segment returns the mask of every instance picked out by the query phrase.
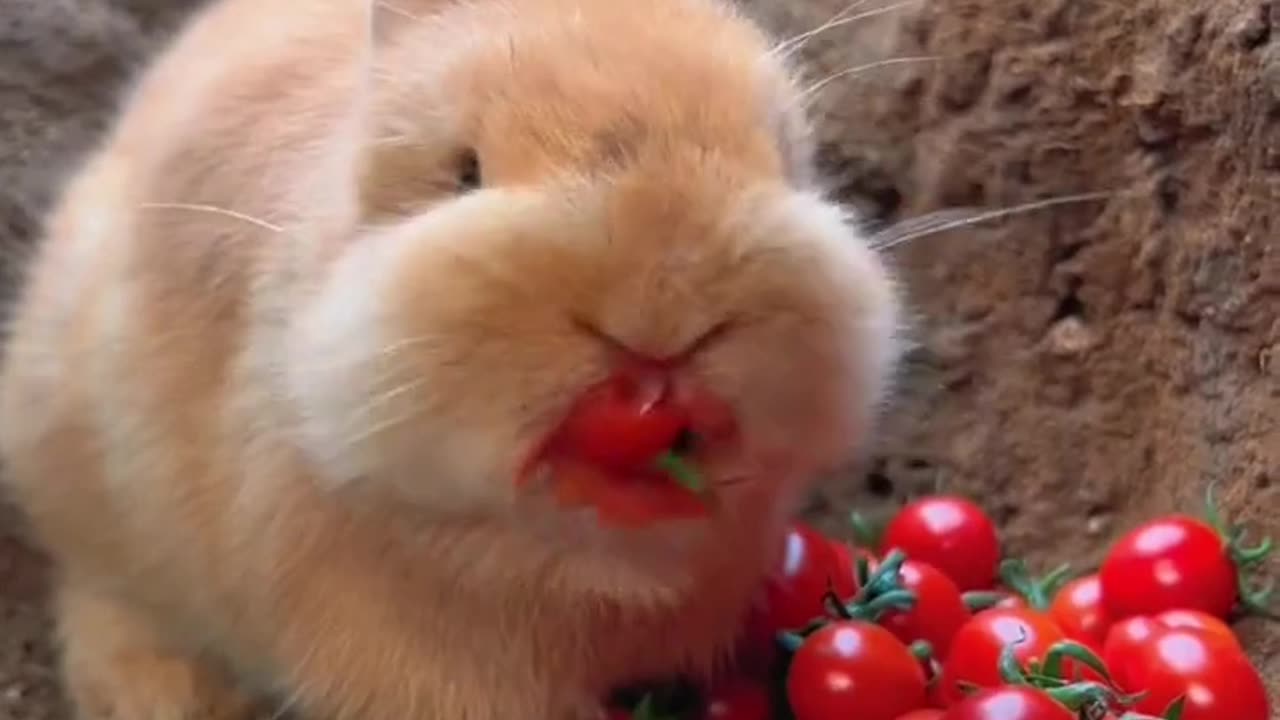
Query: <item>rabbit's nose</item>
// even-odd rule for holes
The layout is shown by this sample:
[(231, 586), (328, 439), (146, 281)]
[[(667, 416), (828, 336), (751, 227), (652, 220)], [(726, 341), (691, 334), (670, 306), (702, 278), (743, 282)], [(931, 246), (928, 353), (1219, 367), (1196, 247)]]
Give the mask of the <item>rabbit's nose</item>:
[(575, 318), (574, 323), (584, 334), (594, 339), (606, 348), (620, 367), (642, 367), (676, 369), (723, 340), (735, 329), (735, 323), (729, 320), (698, 328), (665, 328), (657, 331), (652, 328), (620, 327)]

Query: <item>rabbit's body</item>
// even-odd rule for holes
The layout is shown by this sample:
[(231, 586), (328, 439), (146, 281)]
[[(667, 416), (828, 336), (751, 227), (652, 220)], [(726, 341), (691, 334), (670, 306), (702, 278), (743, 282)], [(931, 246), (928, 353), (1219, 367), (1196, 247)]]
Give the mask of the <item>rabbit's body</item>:
[[(808, 189), (808, 145), (787, 76), (753, 28), (713, 0), (501, 0), (402, 2), (392, 9), (363, 0), (221, 0), (199, 17), (135, 88), (114, 131), (64, 191), (17, 309), (0, 390), (0, 438), (9, 486), (58, 566), (58, 616), (69, 688), (84, 719), (166, 720), (240, 717), (246, 698), (274, 697), (306, 713), (343, 720), (591, 718), (608, 688), (635, 678), (708, 669), (725, 655), (794, 506), (815, 472), (843, 459), (863, 431), (894, 356), (895, 299), (884, 271), (837, 211)], [(716, 516), (632, 530), (599, 527), (588, 512), (556, 509), (542, 492), (516, 490), (519, 467), (584, 385), (608, 372), (611, 356), (579, 321), (641, 354), (672, 355), (727, 321), (734, 327), (679, 370), (675, 382), (712, 390), (735, 411), (744, 442), (733, 453), (708, 460), (711, 478), (732, 476)]]

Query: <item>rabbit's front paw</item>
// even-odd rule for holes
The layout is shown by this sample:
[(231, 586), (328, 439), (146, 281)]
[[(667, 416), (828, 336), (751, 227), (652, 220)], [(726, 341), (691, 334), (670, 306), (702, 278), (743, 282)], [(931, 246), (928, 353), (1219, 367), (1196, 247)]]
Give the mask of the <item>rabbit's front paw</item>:
[(246, 720), (253, 716), (254, 708), (220, 673), (192, 658), (169, 652), (144, 619), (105, 596), (66, 584), (59, 590), (57, 626), (63, 643), (63, 674), (78, 720)]

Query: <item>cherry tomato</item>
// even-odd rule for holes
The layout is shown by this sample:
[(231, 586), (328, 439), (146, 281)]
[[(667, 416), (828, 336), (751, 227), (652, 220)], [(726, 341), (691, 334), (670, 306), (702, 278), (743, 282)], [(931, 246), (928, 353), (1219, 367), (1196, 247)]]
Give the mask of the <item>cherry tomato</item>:
[(1004, 686), (980, 690), (950, 707), (941, 717), (945, 720), (1076, 720), (1077, 715), (1042, 691), (1028, 686)]
[(708, 695), (704, 717), (710, 720), (770, 720), (772, 713), (771, 699), (764, 685), (739, 680), (714, 688)]
[(632, 469), (645, 466), (666, 449), (670, 448), (690, 420), (680, 405), (665, 400), (662, 387), (652, 385), (626, 374), (620, 374), (588, 389), (571, 408), (560, 431), (560, 440), (569, 449), (587, 460), (612, 469)]
[(775, 573), (766, 580), (763, 621), (769, 632), (801, 628), (814, 618), (825, 614), (824, 598), (829, 587), (842, 599), (849, 599), (858, 591), (852, 555), (848, 548), (833, 541), (804, 523), (793, 523), (784, 537), (781, 561)]
[(1097, 653), (1101, 653), (1111, 622), (1103, 605), (1100, 579), (1096, 575), (1088, 575), (1071, 581), (1061, 588), (1055, 596), (1049, 609), (1050, 617), (1060, 626), (1067, 637), (1085, 645)]
[(1266, 689), (1259, 673), (1251, 664), (1246, 655), (1212, 632), (1184, 626), (1180, 627), (1161, 627), (1143, 644), (1136, 649), (1132, 661), (1113, 669), (1117, 684), (1122, 688), (1146, 692), (1133, 710), (1150, 715), (1161, 715), (1178, 697), (1185, 697), (1186, 704), (1181, 720), (1269, 720), (1270, 712)]
[(995, 687), (1003, 684), (999, 666), (1002, 653), (1007, 645), (1014, 645), (1014, 655), (1024, 667), (1029, 661), (1041, 659), (1052, 645), (1065, 639), (1062, 629), (1045, 614), (1026, 608), (993, 608), (976, 614), (958, 630), (952, 640), (950, 652), (943, 663), (941, 697), (950, 705), (964, 697), (962, 683), (968, 683), (978, 687)]
[(950, 577), (962, 591), (990, 589), (994, 583), (1000, 558), (999, 540), (994, 523), (978, 505), (963, 498), (944, 496), (931, 496), (909, 503), (896, 514), (885, 529), (879, 554), (883, 557), (894, 549), (903, 550), (909, 558), (932, 565)]
[(1194, 609), (1222, 618), (1229, 616), (1237, 598), (1237, 574), (1222, 538), (1212, 527), (1192, 517), (1173, 515), (1143, 524), (1121, 538), (1109, 551), (1099, 573), (1105, 606), (1112, 617), (1119, 619), (1177, 609)]
[(1175, 610), (1153, 616), (1139, 616), (1120, 621), (1112, 626), (1106, 637), (1101, 656), (1117, 683), (1128, 692), (1139, 692), (1143, 688), (1126, 685), (1123, 679), (1132, 675), (1131, 666), (1142, 661), (1141, 651), (1156, 636), (1166, 630), (1176, 628), (1189, 628), (1205, 633), (1209, 641), (1222, 648), (1224, 652), (1244, 652), (1238, 639), (1228, 625), (1210, 615), (1196, 611)]
[(873, 623), (857, 621), (835, 621), (810, 635), (793, 656), (786, 680), (787, 697), (796, 720), (829, 720), (833, 718), (857, 718), (861, 720), (893, 720), (911, 710), (926, 706), (926, 680), (920, 664), (911, 651), (887, 630)]
[(939, 570), (928, 564), (908, 559), (902, 564), (899, 579), (902, 586), (916, 594), (916, 605), (909, 611), (890, 611), (880, 618), (880, 623), (907, 645), (919, 639), (930, 643), (935, 657), (942, 658), (948, 654), (952, 639), (961, 626), (967, 622), (971, 616), (955, 583)]

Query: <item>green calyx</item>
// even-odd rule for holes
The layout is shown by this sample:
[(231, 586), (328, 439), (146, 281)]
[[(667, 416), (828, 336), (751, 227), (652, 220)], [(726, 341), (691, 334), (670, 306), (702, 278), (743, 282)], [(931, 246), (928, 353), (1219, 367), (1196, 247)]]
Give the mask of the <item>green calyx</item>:
[(856, 542), (862, 547), (873, 549), (878, 548), (885, 528), (883, 521), (875, 522), (857, 510), (850, 512), (849, 521)]
[(970, 591), (962, 594), (962, 600), (970, 612), (974, 614), (992, 608), (996, 606), (1007, 598), (1007, 594), (993, 591)]
[(699, 497), (709, 506), (714, 507), (717, 499), (696, 464), (687, 456), (698, 439), (690, 432), (685, 432), (674, 442), (672, 446), (657, 456), (653, 461), (654, 467), (687, 491)]
[[(1002, 650), (999, 666), (1002, 680), (1007, 684), (1031, 687), (1039, 689), (1064, 706), (1087, 717), (1099, 717), (1106, 709), (1117, 705), (1130, 706), (1140, 700), (1142, 695), (1124, 695), (1117, 690), (1103, 661), (1087, 647), (1077, 642), (1067, 640), (1057, 642), (1047, 650), (1042, 660), (1030, 662), (1024, 667), (1016, 658), (1016, 648), (1021, 641), (1007, 644)], [(1073, 677), (1066, 677), (1067, 661), (1073, 661), (1095, 672), (1104, 682), (1083, 680), (1078, 673)]]
[(668, 450), (659, 455), (655, 460), (655, 465), (680, 485), (691, 492), (698, 494), (705, 492), (707, 486), (700, 472), (694, 464), (683, 456), (672, 450)]
[(832, 619), (876, 622), (888, 611), (906, 611), (913, 608), (917, 600), (915, 593), (902, 587), (900, 583), (899, 572), (906, 559), (906, 554), (896, 549), (883, 559), (872, 574), (866, 557), (857, 557), (856, 570), (860, 590), (850, 599), (845, 600), (829, 590), (825, 599), (828, 617), (816, 619), (799, 631), (781, 633), (778, 639), (780, 644), (790, 652), (794, 652), (807, 636), (828, 624)]
[[(1003, 584), (1022, 598), (1033, 609), (1041, 611), (1048, 610), (1054, 598), (1064, 585), (1074, 579), (1076, 575), (1069, 564), (1060, 565), (1042, 578), (1037, 579), (1031, 575), (1026, 566), (1021, 560), (1009, 558), (1002, 561), (999, 568), (999, 574)], [(966, 596), (966, 604), (970, 604), (970, 599)]]
[(1254, 546), (1245, 545), (1247, 529), (1241, 525), (1227, 522), (1218, 508), (1215, 497), (1217, 481), (1213, 480), (1206, 490), (1204, 520), (1221, 536), (1224, 547), (1236, 570), (1237, 582), (1238, 608), (1241, 614), (1262, 617), (1273, 620), (1280, 620), (1280, 616), (1269, 607), (1274, 587), (1273, 581), (1268, 581), (1260, 587), (1256, 586), (1255, 575), (1258, 569), (1270, 556), (1274, 547), (1273, 538), (1265, 537)]
[[(834, 607), (837, 616), (843, 619), (863, 620), (871, 622), (877, 622), (883, 614), (891, 610), (906, 611), (914, 607), (917, 600), (915, 592), (902, 588), (899, 575), (901, 568), (907, 557), (905, 553), (895, 549), (879, 563), (874, 573), (870, 573), (870, 565), (866, 557), (858, 556), (855, 565), (860, 590), (846, 603), (835, 597)], [(828, 601), (835, 595), (829, 594)]]

